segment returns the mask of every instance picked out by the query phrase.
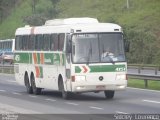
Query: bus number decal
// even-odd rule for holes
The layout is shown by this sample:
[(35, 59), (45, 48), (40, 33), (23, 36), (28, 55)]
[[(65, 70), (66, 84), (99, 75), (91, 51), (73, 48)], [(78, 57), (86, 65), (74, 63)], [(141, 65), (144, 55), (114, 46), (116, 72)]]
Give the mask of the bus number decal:
[(18, 63), (20, 60), (20, 55), (16, 55), (15, 58), (15, 59)]
[(124, 67), (119, 67), (115, 69), (115, 70), (119, 72), (124, 71), (126, 71), (126, 68)]

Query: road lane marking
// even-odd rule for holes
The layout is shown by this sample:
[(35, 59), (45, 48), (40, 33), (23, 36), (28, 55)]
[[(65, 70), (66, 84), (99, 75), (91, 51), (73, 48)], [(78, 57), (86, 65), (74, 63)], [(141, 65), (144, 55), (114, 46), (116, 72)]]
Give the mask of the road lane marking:
[(47, 101), (55, 102), (57, 100), (51, 99), (44, 99)]
[(12, 94), (19, 95), (23, 95), (21, 94), (16, 92), (12, 92)]
[(6, 92), (6, 90), (0, 90), (0, 92)]
[(72, 105), (76, 105), (74, 106), (80, 105), (75, 103), (69, 102), (64, 102), (67, 104)]
[(90, 108), (99, 110), (103, 110), (103, 108), (92, 106), (90, 106)]
[(156, 92), (160, 93), (160, 91), (156, 90), (143, 89), (139, 88), (128, 87), (126, 88), (132, 89), (144, 91), (155, 92)]
[(143, 100), (144, 102), (148, 102), (153, 103), (160, 104), (160, 102), (159, 101), (147, 100)]
[(7, 82), (14, 83), (16, 83), (16, 81), (13, 81), (7, 80)]
[(118, 111), (116, 111), (116, 113), (121, 114), (129, 114), (129, 113)]
[(36, 98), (38, 96), (29, 95), (29, 97)]

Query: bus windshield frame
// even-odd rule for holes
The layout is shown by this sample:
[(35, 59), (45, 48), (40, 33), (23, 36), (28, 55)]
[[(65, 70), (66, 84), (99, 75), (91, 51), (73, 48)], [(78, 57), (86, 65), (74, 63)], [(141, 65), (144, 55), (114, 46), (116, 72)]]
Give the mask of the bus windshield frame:
[(82, 64), (99, 63), (113, 63), (122, 62), (126, 62), (126, 59), (124, 46), (123, 33), (121, 32), (107, 32), (103, 33), (78, 33), (72, 34), (72, 54), (71, 52), (72, 62), (75, 64)]

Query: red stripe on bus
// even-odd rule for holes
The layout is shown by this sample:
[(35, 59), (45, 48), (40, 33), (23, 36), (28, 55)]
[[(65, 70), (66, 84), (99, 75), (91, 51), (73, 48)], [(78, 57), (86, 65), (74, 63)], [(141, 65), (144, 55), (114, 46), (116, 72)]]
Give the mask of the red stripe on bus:
[(37, 64), (37, 54), (35, 53), (33, 53), (34, 64)]
[(39, 78), (40, 76), (40, 70), (38, 66), (35, 66), (36, 73), (36, 77)]
[(40, 58), (41, 64), (44, 64), (44, 53), (40, 53)]

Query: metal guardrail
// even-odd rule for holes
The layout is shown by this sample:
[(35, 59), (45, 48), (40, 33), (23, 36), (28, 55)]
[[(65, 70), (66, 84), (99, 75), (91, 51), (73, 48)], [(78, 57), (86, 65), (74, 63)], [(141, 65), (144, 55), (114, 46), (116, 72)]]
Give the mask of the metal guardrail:
[(3, 73), (14, 74), (14, 65), (0, 65), (0, 73)]
[(160, 76), (159, 75), (155, 75), (141, 74), (127, 74), (129, 78), (135, 79), (144, 80), (145, 86), (145, 88), (148, 88), (148, 80), (153, 81), (160, 81)]
[[(148, 88), (148, 81), (151, 81), (149, 80), (154, 81), (160, 81), (160, 75), (156, 75), (152, 74), (154, 75), (150, 74), (141, 74), (137, 73), (139, 74), (133, 74), (129, 73), (127, 74), (129, 78), (135, 79), (144, 80), (145, 84), (145, 88)], [(0, 65), (0, 73), (3, 73), (14, 74), (14, 65)]]
[(151, 67), (147, 66), (129, 66), (126, 68), (131, 69), (137, 69), (137, 72), (140, 74), (142, 70), (153, 70), (155, 75), (157, 75), (157, 74), (160, 69), (158, 66), (149, 66)]

